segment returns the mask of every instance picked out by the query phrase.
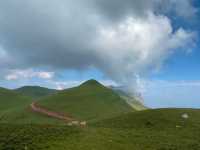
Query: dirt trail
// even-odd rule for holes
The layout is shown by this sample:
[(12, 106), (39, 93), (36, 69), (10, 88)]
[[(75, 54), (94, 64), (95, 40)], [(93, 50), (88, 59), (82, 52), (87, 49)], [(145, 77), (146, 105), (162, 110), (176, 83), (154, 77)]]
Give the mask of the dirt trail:
[(47, 110), (47, 109), (40, 106), (35, 102), (32, 102), (30, 106), (33, 111), (39, 113), (46, 115), (50, 117), (62, 120), (66, 122), (67, 123), (71, 126), (72, 125), (76, 125), (85, 126), (86, 124), (86, 122), (84, 121), (81, 122), (72, 118), (73, 117), (70, 117), (65, 114), (52, 111)]

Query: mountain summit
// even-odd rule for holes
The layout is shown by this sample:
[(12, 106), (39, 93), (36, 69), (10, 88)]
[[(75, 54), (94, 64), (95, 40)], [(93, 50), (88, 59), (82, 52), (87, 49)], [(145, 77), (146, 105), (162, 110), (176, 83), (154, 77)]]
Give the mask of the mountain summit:
[(116, 93), (111, 89), (104, 86), (97, 81), (92, 79), (85, 82), (79, 86), (72, 88), (64, 90), (53, 95), (42, 99), (38, 101), (38, 105), (39, 105), (50, 110), (58, 111), (64, 113), (69, 114), (73, 117), (81, 120), (92, 121), (108, 118), (122, 114), (134, 111), (134, 109), (130, 106)]
[(81, 84), (81, 86), (104, 86), (102, 84), (94, 79), (91, 79)]

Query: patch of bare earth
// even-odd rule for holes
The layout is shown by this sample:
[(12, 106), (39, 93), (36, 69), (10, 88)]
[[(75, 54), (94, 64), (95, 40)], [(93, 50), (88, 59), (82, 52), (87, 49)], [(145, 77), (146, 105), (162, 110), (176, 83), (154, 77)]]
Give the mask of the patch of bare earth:
[(47, 116), (58, 119), (65, 121), (68, 124), (66, 125), (72, 126), (74, 125), (79, 126), (86, 126), (86, 121), (79, 121), (71, 117), (70, 116), (63, 113), (52, 111), (49, 110), (40, 106), (35, 102), (32, 102), (30, 106), (33, 111)]

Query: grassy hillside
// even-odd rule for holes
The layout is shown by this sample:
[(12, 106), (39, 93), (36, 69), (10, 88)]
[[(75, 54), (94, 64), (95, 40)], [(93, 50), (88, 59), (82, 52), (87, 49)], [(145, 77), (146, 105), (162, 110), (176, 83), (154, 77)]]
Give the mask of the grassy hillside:
[(126, 101), (132, 108), (138, 111), (144, 110), (149, 109), (143, 105), (140, 98), (136, 96), (133, 96), (131, 93), (125, 92), (122, 90), (118, 88), (112, 87), (111, 87), (116, 93), (120, 95), (120, 97)]
[(20, 93), (26, 96), (28, 96), (34, 99), (38, 99), (43, 97), (48, 96), (57, 92), (57, 90), (51, 89), (46, 88), (37, 86), (26, 86), (16, 89), (15, 90), (15, 91)]
[[(98, 125), (111, 128), (147, 128), (145, 127), (158, 129), (167, 128), (182, 128), (188, 127), (199, 126), (200, 122), (200, 110), (196, 109), (169, 109), (165, 108), (167, 109), (160, 109), (140, 111), (135, 112), (109, 119), (96, 123), (96, 125)], [(188, 118), (184, 118), (183, 115), (184, 115), (186, 114)]]
[(110, 89), (105, 87), (96, 81), (94, 80), (90, 80), (80, 85), (80, 86), (65, 90), (56, 94), (43, 99), (39, 101), (39, 105), (40, 105), (54, 111), (64, 112), (78, 119), (82, 119), (89, 121), (93, 121), (101, 119), (107, 118), (121, 114), (133, 111), (133, 110), (125, 101), (121, 99), (119, 95), (114, 92)]
[(18, 93), (7, 89), (1, 88), (0, 89), (0, 113), (11, 111), (29, 103), (30, 103), (30, 99), (28, 97), (22, 96)]
[(72, 127), (67, 126), (61, 121), (44, 116), (30, 111), (28, 106), (33, 100), (14, 91), (0, 88), (0, 150), (20, 150), (24, 149), (51, 150), (107, 150), (186, 150), (200, 150), (200, 110), (196, 109), (155, 109), (140, 111), (133, 111), (131, 107), (117, 94), (110, 89), (105, 87), (94, 80), (91, 80), (77, 87), (62, 91), (38, 101), (41, 106), (57, 111), (65, 112), (72, 115), (77, 118), (82, 119), (89, 120), (88, 126), (84, 128)]
[(21, 94), (15, 91), (10, 90), (2, 88), (0, 88), (0, 123), (23, 124), (28, 124), (32, 123), (37, 124), (63, 124), (61, 121), (43, 116), (39, 114), (35, 113), (31, 111), (29, 105), (32, 103), (33, 99), (29, 97), (24, 96)]
[[(13, 149), (17, 150), (26, 149), (49, 150), (90, 150), (88, 149), (97, 150), (167, 150), (200, 150), (200, 137), (199, 139), (200, 131), (200, 110), (184, 109), (160, 109), (158, 110), (149, 110), (125, 114), (111, 119), (107, 119), (94, 124), (90, 124), (88, 128), (80, 128), (63, 126), (33, 125), (0, 125), (0, 149)], [(187, 114), (189, 118), (184, 119), (182, 114)]]
[(30, 98), (23, 96), (22, 96), (18, 93), (7, 89), (1, 88), (0, 89), (0, 117), (2, 121), (5, 117), (6, 118), (12, 114), (15, 115), (15, 113), (22, 109), (30, 103)]

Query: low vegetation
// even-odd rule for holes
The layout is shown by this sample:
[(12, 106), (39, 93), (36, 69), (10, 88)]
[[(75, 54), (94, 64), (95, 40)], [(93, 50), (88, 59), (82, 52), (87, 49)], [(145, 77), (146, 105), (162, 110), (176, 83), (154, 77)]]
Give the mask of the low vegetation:
[[(106, 150), (155, 150), (200, 150), (200, 141), (199, 137), (200, 133), (200, 121), (199, 123), (200, 114), (200, 110), (180, 109), (161, 109), (159, 110), (151, 110), (136, 112), (94, 123), (85, 128), (81, 128), (55, 125), (13, 125), (1, 124), (0, 129), (0, 149), (5, 150), (10, 150), (8, 149), (17, 150), (29, 149), (36, 150)], [(187, 113), (189, 117), (186, 119), (182, 117), (182, 113)]]
[[(19, 92), (0, 88), (0, 150), (131, 150), (200, 150), (200, 110), (196, 109), (152, 109), (137, 111), (128, 105), (122, 97), (122, 96), (110, 89), (105, 87), (96, 81), (95, 80), (91, 80), (77, 87), (61, 91), (52, 95), (47, 94), (47, 97), (44, 97), (37, 101), (38, 104), (53, 111), (63, 112), (74, 116), (75, 118), (88, 121), (86, 127), (69, 126), (63, 121), (48, 117), (42, 114), (33, 112), (29, 107), (32, 102), (35, 102), (34, 96), (28, 96)], [(141, 103), (132, 101), (135, 108), (139, 108), (146, 109)]]
[(80, 86), (65, 90), (60, 92), (56, 94), (45, 98), (38, 101), (38, 104), (53, 111), (57, 111), (64, 112), (70, 115), (74, 118), (81, 119), (79, 120), (94, 121), (101, 120), (107, 118), (113, 117), (118, 115), (134, 111), (134, 109), (127, 104), (119, 95), (112, 90), (106, 87), (105, 87), (96, 81), (94, 80), (90, 80), (80, 85)]
[(15, 91), (6, 89), (4, 88), (0, 88), (0, 123), (15, 124), (44, 124), (48, 123), (55, 124), (64, 124), (61, 121), (44, 116), (33, 112), (30, 108), (30, 104), (35, 100), (31, 97), (25, 96), (22, 94)]
[(25, 96), (27, 96), (33, 98), (35, 100), (37, 100), (44, 97), (54, 94), (58, 91), (57, 90), (51, 89), (46, 88), (37, 86), (26, 86), (13, 90)]

